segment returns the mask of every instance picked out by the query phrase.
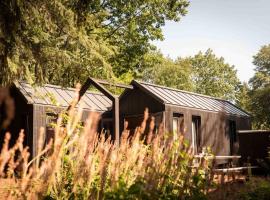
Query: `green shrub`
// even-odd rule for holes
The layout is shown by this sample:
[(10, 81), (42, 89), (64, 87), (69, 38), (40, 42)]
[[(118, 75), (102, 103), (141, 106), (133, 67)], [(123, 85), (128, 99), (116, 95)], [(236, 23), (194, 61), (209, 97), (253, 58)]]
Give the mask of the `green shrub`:
[(269, 200), (270, 198), (270, 181), (265, 180), (261, 180), (261, 181), (255, 183), (251, 181), (251, 183), (248, 183), (246, 187), (247, 187), (244, 192), (243, 190), (239, 195), (239, 199), (242, 200)]

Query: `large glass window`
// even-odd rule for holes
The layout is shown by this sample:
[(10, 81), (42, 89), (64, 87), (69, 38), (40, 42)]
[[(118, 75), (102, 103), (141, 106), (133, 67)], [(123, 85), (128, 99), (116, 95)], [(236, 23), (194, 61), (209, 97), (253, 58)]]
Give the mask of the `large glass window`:
[(180, 134), (178, 133), (184, 134), (184, 115), (180, 113), (173, 113), (173, 133), (176, 134)]
[(234, 144), (236, 141), (237, 143), (236, 128), (236, 122), (232, 120), (229, 120), (229, 128), (230, 144), (230, 150), (231, 154), (233, 154)]
[(200, 142), (201, 138), (201, 117), (199, 116), (192, 116), (192, 143), (193, 153), (196, 154), (200, 152), (201, 151), (200, 146), (201, 140)]
[(57, 121), (58, 115), (55, 113), (46, 113), (46, 134), (45, 134), (43, 139), (44, 139), (45, 144), (48, 144), (52, 138), (53, 140), (54, 138), (54, 128), (57, 123)]

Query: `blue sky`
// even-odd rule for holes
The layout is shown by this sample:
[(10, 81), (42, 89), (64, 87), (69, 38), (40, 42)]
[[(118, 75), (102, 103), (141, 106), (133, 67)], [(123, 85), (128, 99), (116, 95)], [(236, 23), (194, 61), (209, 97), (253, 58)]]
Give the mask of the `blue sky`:
[(191, 0), (187, 15), (180, 20), (180, 22), (167, 22), (163, 30), (165, 39), (162, 41), (154, 41), (154, 43), (161, 51), (166, 56), (173, 58), (195, 55), (199, 51), (205, 51), (209, 48), (213, 49), (213, 50), (216, 55), (224, 57), (226, 62), (235, 66), (238, 72), (238, 76), (241, 81), (248, 81), (254, 73), (253, 69), (256, 67), (252, 64), (253, 56), (257, 53), (261, 46), (270, 43), (270, 0)]

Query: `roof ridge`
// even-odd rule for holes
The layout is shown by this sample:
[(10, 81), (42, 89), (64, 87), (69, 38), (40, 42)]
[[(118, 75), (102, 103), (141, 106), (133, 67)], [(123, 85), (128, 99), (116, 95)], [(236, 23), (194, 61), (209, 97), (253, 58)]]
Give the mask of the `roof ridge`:
[(164, 86), (156, 84), (146, 82), (142, 81), (134, 80), (139, 83), (148, 85), (161, 88), (166, 89), (167, 89), (171, 90), (185, 93), (199, 96), (213, 99), (221, 101), (223, 101), (231, 103), (229, 100), (224, 99), (220, 98), (207, 95), (197, 93), (184, 90), (182, 90), (175, 88)]
[[(43, 84), (45, 85), (37, 86), (38, 87), (44, 87), (55, 88), (65, 90), (70, 90), (75, 91), (75, 88), (67, 87), (63, 87), (58, 85), (48, 84)], [(86, 93), (102, 95), (105, 95), (100, 92), (96, 91), (91, 91), (87, 90)], [(21, 84), (25, 84), (32, 87), (33, 89), (36, 87), (34, 87), (30, 84), (26, 82), (22, 81), (18, 81), (20, 85)]]

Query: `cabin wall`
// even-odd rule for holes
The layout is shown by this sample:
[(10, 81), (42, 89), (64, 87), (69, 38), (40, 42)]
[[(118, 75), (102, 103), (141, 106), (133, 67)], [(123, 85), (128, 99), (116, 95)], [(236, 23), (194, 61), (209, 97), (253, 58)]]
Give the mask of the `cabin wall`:
[(202, 151), (202, 147), (210, 147), (212, 151), (215, 155), (225, 155), (238, 154), (239, 146), (238, 137), (235, 142), (231, 142), (232, 137), (230, 133), (230, 120), (235, 121), (235, 131), (251, 129), (251, 122), (249, 117), (235, 116), (230, 115), (220, 112), (213, 112), (205, 110), (201, 110), (184, 107), (169, 105), (165, 105), (160, 102), (147, 93), (137, 88), (135, 88), (127, 92), (120, 100), (120, 112), (122, 129), (123, 131), (124, 120), (127, 120), (129, 124), (128, 129), (134, 130), (138, 126), (139, 126), (143, 118), (143, 114), (146, 107), (149, 109), (150, 115), (154, 115), (159, 113), (159, 116), (155, 123), (164, 125), (166, 132), (173, 132), (173, 117), (174, 113), (183, 114), (184, 116), (184, 121), (185, 131), (184, 135), (187, 140), (191, 141), (192, 137), (192, 116), (198, 116), (201, 118), (200, 131), (200, 146), (198, 151)]
[(35, 156), (37, 155), (38, 143), (39, 139), (42, 139), (44, 142), (46, 138), (46, 131), (45, 133), (44, 138), (39, 138), (41, 137), (40, 132), (40, 128), (42, 127), (46, 130), (47, 126), (46, 122), (47, 116), (47, 114), (55, 114), (60, 112), (64, 109), (60, 109), (56, 107), (47, 106), (41, 105), (36, 105), (33, 105), (33, 138), (32, 137), (33, 141), (32, 155)]
[(259, 164), (258, 160), (264, 160), (268, 158), (269, 157), (270, 137), (270, 130), (266, 131), (267, 130), (260, 130), (254, 131), (250, 130), (246, 130), (244, 131), (239, 131), (238, 134), (240, 146), (239, 151), (239, 155), (241, 155), (241, 161), (243, 164), (247, 163), (251, 163), (251, 165), (256, 166), (260, 165)]
[(228, 147), (229, 141), (228, 137), (225, 133), (226, 124), (225, 123), (225, 116), (221, 114), (218, 114), (210, 112), (206, 112), (202, 111), (172, 106), (168, 105), (166, 108), (166, 120), (165, 122), (167, 131), (172, 132), (173, 128), (172, 125), (172, 121), (173, 113), (180, 113), (184, 115), (184, 122), (186, 131), (185, 131), (184, 135), (187, 140), (191, 141), (192, 137), (192, 116), (200, 116), (201, 118), (201, 147), (209, 146), (215, 154), (222, 155), (228, 155), (230, 150)]
[[(154, 113), (149, 113), (149, 115), (148, 119), (146, 123), (145, 131), (144, 132), (145, 134), (149, 133), (150, 127), (150, 123), (154, 118), (154, 132), (162, 131), (164, 126), (164, 112), (158, 112)], [(128, 123), (127, 129), (129, 130), (131, 135), (134, 133), (137, 127), (140, 127), (144, 119), (144, 115), (142, 114), (140, 115), (135, 115), (125, 116), (124, 120)]]
[[(37, 105), (33, 105), (33, 134), (32, 141), (33, 147), (31, 152), (33, 156), (37, 155), (38, 142), (41, 136), (40, 133), (40, 127), (44, 127), (46, 131), (44, 138), (41, 139), (44, 141), (49, 141), (48, 137), (51, 138), (53, 134), (53, 129), (48, 126), (51, 120), (52, 119), (57, 118), (56, 116), (52, 116), (52, 115), (56, 115), (65, 110), (66, 110), (66, 108), (53, 106), (40, 105), (36, 104)], [(91, 111), (87, 110), (84, 110), (81, 117), (81, 121), (84, 122), (86, 121)], [(106, 118), (106, 119), (110, 117), (110, 112), (106, 112), (105, 118), (106, 115)], [(99, 124), (99, 132), (102, 128), (102, 124)], [(103, 112), (99, 112), (101, 116), (101, 121), (103, 120), (102, 116)]]
[[(124, 121), (128, 121), (128, 129), (132, 132), (142, 123), (145, 109), (148, 108), (148, 112), (150, 113), (150, 117), (148, 121), (148, 123), (151, 119), (151, 116), (155, 117), (155, 123), (156, 127), (154, 128), (158, 129), (161, 128), (160, 125), (161, 123), (163, 126), (164, 114), (165, 106), (154, 98), (147, 94), (143, 91), (137, 88), (133, 88), (135, 89), (129, 91), (121, 98), (119, 103), (120, 105), (120, 132), (122, 132), (124, 128)], [(148, 130), (149, 127), (147, 125), (146, 129)]]
[[(172, 123), (173, 113), (179, 113), (184, 115), (184, 122), (186, 131), (185, 131), (184, 135), (187, 140), (191, 141), (192, 135), (192, 116), (201, 116), (201, 147), (210, 147), (215, 155), (230, 155), (231, 153), (230, 143), (229, 124), (229, 120), (232, 120), (236, 122), (236, 130), (243, 130), (250, 129), (251, 125), (250, 118), (239, 117), (235, 116), (230, 116), (223, 113), (219, 113), (199, 110), (181, 107), (176, 106), (166, 105), (165, 114), (165, 123), (166, 131), (171, 132), (173, 131), (173, 127)], [(239, 146), (237, 141), (234, 145), (233, 154), (237, 154)]]
[(152, 113), (164, 111), (165, 108), (163, 104), (158, 101), (154, 98), (137, 88), (134, 88), (134, 89), (127, 92), (124, 97), (120, 99), (120, 115), (127, 115), (125, 116), (132, 115), (138, 115), (143, 114), (146, 108), (148, 108), (149, 112)]
[[(24, 130), (24, 145), (31, 147), (32, 145), (32, 139), (31, 141), (32, 133), (32, 123), (33, 119), (32, 112), (32, 105), (28, 105), (26, 99), (20, 94), (16, 88), (12, 87), (10, 89), (10, 95), (12, 98), (14, 102), (14, 117), (7, 128), (5, 129), (0, 130), (1, 131), (0, 136), (0, 149), (1, 149), (4, 139), (6, 131), (11, 133), (11, 139), (9, 145), (12, 146), (15, 144), (21, 130)], [(3, 120), (7, 119), (6, 118), (6, 109), (5, 104), (1, 104), (0, 107), (0, 124), (2, 125)]]

